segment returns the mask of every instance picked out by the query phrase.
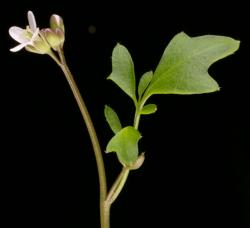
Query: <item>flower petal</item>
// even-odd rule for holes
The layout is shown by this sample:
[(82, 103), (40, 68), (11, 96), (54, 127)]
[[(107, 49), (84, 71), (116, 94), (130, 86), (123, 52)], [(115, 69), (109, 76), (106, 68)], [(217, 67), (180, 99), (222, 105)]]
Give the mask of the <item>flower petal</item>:
[(22, 43), (13, 48), (10, 49), (11, 52), (15, 52), (19, 51), (27, 45), (30, 43), (28, 42), (24, 42), (26, 43)]
[(36, 27), (36, 22), (35, 17), (32, 11), (28, 11), (28, 15), (27, 13), (28, 18), (29, 26), (32, 32), (34, 33), (36, 31), (37, 25)]
[(25, 34), (25, 30), (21, 28), (16, 26), (13, 26), (9, 29), (9, 33), (12, 38), (18, 42), (21, 43), (27, 42), (30, 39), (26, 38)]

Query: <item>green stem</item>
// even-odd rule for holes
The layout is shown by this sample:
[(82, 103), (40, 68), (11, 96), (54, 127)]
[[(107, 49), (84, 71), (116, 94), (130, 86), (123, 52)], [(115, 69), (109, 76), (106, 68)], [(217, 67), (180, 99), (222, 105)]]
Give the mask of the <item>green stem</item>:
[(129, 174), (129, 169), (127, 167), (123, 167), (122, 171), (121, 172), (112, 186), (107, 196), (106, 201), (108, 203), (111, 205), (116, 199), (120, 193), (124, 186)]
[(61, 62), (60, 61), (52, 50), (50, 50), (50, 52), (48, 54), (58, 65), (59, 66), (61, 67)]
[(67, 65), (63, 51), (64, 50), (59, 50), (58, 53), (59, 53), (60, 61), (58, 59), (55, 55), (54, 53), (50, 54), (49, 55), (55, 60), (62, 70), (65, 75), (66, 78), (74, 96), (77, 103), (81, 112), (83, 118), (85, 122), (92, 144), (96, 160), (98, 171), (99, 180), (100, 188), (100, 210), (101, 224), (101, 228), (109, 228), (109, 211), (108, 213), (105, 207), (105, 201), (107, 194), (106, 174), (101, 150), (100, 146), (95, 129), (84, 101), (82, 97), (75, 81), (72, 74), (69, 69)]
[(137, 129), (138, 129), (139, 125), (140, 119), (141, 114), (140, 113), (147, 99), (148, 98), (144, 99), (141, 100), (141, 102), (140, 100), (136, 106), (135, 116), (134, 117), (134, 128)]
[(109, 223), (110, 221), (110, 210), (112, 203), (116, 200), (123, 188), (126, 182), (127, 178), (129, 174), (129, 169), (125, 167), (124, 166), (121, 172), (114, 183), (113, 184), (110, 190), (104, 203), (104, 207), (105, 217), (108, 223), (107, 222), (108, 226), (107, 227), (111, 226), (110, 225)]
[(139, 111), (137, 107), (136, 110), (134, 120), (134, 128), (137, 129), (138, 129), (139, 125), (140, 117), (140, 109)]

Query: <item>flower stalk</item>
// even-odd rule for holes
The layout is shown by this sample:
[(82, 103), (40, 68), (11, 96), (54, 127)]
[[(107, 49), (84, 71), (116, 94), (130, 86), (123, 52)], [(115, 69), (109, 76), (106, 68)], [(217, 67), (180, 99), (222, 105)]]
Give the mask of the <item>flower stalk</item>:
[(80, 110), (88, 131), (90, 137), (94, 152), (96, 160), (98, 172), (99, 179), (100, 193), (100, 212), (101, 228), (108, 228), (110, 227), (106, 224), (109, 223), (109, 222), (107, 218), (107, 211), (105, 208), (105, 201), (107, 193), (107, 189), (106, 176), (103, 158), (100, 146), (94, 126), (86, 106), (84, 101), (76, 84), (72, 74), (71, 73), (66, 63), (62, 48), (61, 50), (60, 48), (60, 57), (61, 61), (59, 65), (63, 72), (66, 78), (74, 96)]

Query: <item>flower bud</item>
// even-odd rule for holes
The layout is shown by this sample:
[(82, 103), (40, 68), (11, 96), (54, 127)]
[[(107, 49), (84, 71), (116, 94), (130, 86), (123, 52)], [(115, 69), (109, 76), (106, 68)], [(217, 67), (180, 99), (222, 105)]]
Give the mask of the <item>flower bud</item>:
[(60, 15), (53, 14), (50, 19), (50, 27), (53, 29), (61, 29), (63, 33), (65, 32), (64, 25), (62, 17), (58, 16)]
[(49, 28), (41, 30), (41, 32), (45, 38), (48, 43), (55, 51), (62, 47), (64, 42), (64, 34), (61, 29), (50, 29)]

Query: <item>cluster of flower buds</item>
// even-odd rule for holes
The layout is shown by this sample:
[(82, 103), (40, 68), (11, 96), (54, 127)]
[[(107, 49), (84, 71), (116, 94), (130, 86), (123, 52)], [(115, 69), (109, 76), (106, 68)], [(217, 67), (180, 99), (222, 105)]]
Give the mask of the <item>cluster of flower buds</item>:
[(51, 52), (51, 48), (56, 51), (57, 51), (63, 48), (65, 37), (65, 32), (64, 27), (63, 20), (60, 16), (53, 14), (50, 19), (50, 28), (41, 29), (41, 30), (37, 27), (35, 18), (33, 12), (29, 11), (28, 14), (28, 19), (29, 25), (24, 29), (16, 26), (12, 26), (9, 30), (10, 36), (20, 44), (15, 47), (9, 50), (13, 52), (16, 52), (24, 48), (28, 51), (40, 54), (47, 54)]

